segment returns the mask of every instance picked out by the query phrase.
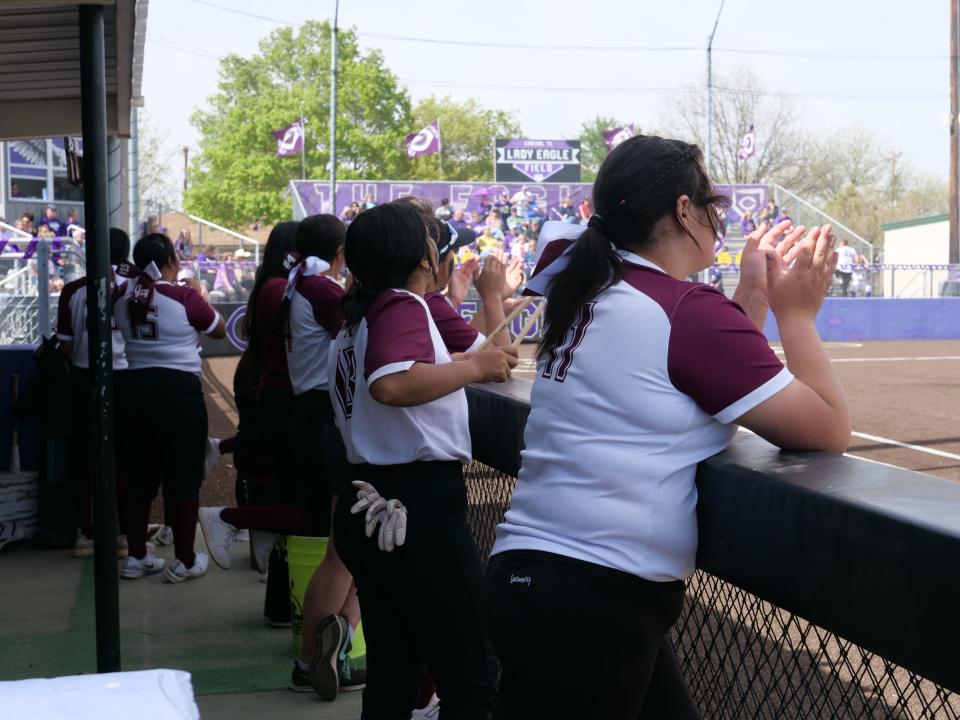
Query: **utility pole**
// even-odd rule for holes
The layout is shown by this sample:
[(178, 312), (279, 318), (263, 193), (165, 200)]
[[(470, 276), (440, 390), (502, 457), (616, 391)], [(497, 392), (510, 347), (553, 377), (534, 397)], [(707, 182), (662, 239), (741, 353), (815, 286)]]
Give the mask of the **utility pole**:
[(707, 86), (706, 131), (705, 164), (708, 175), (712, 174), (712, 89), (712, 45), (724, 4), (725, 0), (721, 0), (713, 28), (708, 38), (707, 53)]
[(958, 24), (960, 17), (958, 10), (959, 0), (950, 0), (951, 23), (950, 29), (950, 149), (949, 206), (949, 264), (960, 264), (960, 206), (958, 206), (958, 173), (960, 173), (960, 160), (958, 160), (958, 141), (958, 83), (958, 60)]
[(330, 150), (329, 154), (330, 166), (330, 214), (337, 215), (336, 205), (337, 175), (336, 140), (337, 114), (338, 51), (337, 46), (338, 24), (339, 0), (336, 1), (331, 37), (331, 80), (330, 103)]
[(184, 158), (184, 167), (183, 186), (183, 190), (185, 194), (187, 190), (188, 176), (188, 170), (189, 148), (188, 146), (184, 145), (182, 149)]

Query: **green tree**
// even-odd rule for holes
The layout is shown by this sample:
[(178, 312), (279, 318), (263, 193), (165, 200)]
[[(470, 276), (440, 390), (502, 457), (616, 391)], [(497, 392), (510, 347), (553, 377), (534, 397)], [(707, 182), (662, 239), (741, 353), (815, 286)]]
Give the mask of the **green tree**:
[(469, 98), (459, 103), (449, 96), (438, 98), (432, 95), (419, 101), (413, 111), (412, 127), (407, 132), (416, 132), (435, 120), (440, 120), (442, 147), (442, 174), (440, 170), (440, 159), (436, 154), (409, 159), (404, 177), (420, 180), (494, 181), (494, 138), (522, 137), (520, 125), (514, 113), (509, 111), (484, 109), (476, 100)]
[[(579, 138), (581, 142), (581, 181), (586, 182), (594, 182), (599, 167), (608, 154), (608, 149), (602, 135), (604, 131), (619, 127), (623, 127), (629, 123), (619, 121), (613, 117), (603, 116), (597, 116), (592, 119), (584, 122), (581, 127)], [(636, 133), (640, 134), (640, 127), (635, 127)]]
[[(201, 133), (200, 154), (192, 163), (185, 205), (191, 212), (235, 228), (258, 216), (269, 224), (291, 216), (290, 200), (280, 199), (286, 183), (301, 176), (300, 156), (275, 157), (275, 141), (270, 131), (287, 125), (302, 115), (306, 118), (306, 178), (327, 178), (329, 170), (330, 23), (309, 20), (296, 31), (290, 28), (277, 29), (260, 42), (258, 54), (246, 59), (232, 54), (221, 61), (218, 92), (209, 99), (207, 106), (196, 110), (191, 119)], [(354, 30), (340, 31), (338, 38), (339, 63), (337, 143), (338, 177), (379, 179), (402, 176), (407, 164), (402, 145), (403, 132), (412, 125), (408, 93), (386, 67), (380, 51), (361, 52)]]

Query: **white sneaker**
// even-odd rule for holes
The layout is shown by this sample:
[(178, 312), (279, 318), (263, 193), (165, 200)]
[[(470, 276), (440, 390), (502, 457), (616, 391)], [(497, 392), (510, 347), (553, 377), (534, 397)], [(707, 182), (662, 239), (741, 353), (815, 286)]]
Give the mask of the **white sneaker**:
[(216, 438), (208, 437), (205, 455), (205, 477), (215, 468), (221, 455), (219, 448), (220, 439)]
[(19, 541), (23, 539), (25, 535), (23, 524), (18, 524), (16, 520), (11, 521), (0, 522), (0, 550), (9, 543)]
[(71, 551), (71, 556), (77, 558), (83, 558), (92, 557), (94, 553), (94, 543), (92, 539), (85, 536), (82, 532), (78, 531), (74, 546)]
[(221, 519), (220, 514), (224, 507), (200, 507), (198, 513), (198, 517), (201, 529), (211, 557), (217, 565), (224, 569), (228, 569), (232, 566), (229, 550), (234, 541), (238, 531), (237, 528)]
[(247, 529), (240, 529), (236, 534), (234, 541), (235, 543), (248, 542), (250, 541), (249, 532)]
[(153, 537), (157, 545), (166, 546), (174, 545), (174, 540), (172, 528), (164, 524), (158, 531), (156, 531)]
[(148, 552), (143, 559), (138, 559), (130, 555), (127, 556), (122, 565), (120, 575), (122, 578), (131, 579), (135, 579), (160, 572), (164, 569), (165, 565), (164, 559), (155, 557), (152, 553)]
[(266, 574), (269, 564), (269, 558), (278, 536), (276, 534), (263, 531), (250, 531), (251, 546), (255, 569), (262, 574)]
[(427, 706), (421, 709), (414, 709), (411, 716), (411, 720), (435, 720), (439, 718), (440, 706), (440, 702), (436, 693), (434, 693)]
[(163, 575), (163, 581), (170, 583), (180, 583), (190, 579), (198, 578), (206, 573), (209, 563), (209, 557), (204, 552), (195, 552), (195, 562), (191, 568), (187, 568), (179, 559), (175, 559), (171, 565), (166, 568)]

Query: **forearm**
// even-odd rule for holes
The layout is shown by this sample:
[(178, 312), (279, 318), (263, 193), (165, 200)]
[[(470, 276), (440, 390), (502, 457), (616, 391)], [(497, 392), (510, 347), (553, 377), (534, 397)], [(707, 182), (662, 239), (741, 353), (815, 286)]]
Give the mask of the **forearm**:
[[(503, 304), (499, 297), (493, 297), (489, 298), (484, 298), (481, 310), (484, 320), (484, 326), (486, 330), (491, 331), (497, 328), (503, 322), (504, 318)], [(507, 346), (510, 342), (509, 333), (505, 327), (491, 339), (492, 344), (496, 346)]]
[(738, 285), (732, 299), (742, 308), (756, 328), (761, 332), (763, 332), (769, 308), (765, 293), (752, 292), (744, 288), (744, 285)]
[(849, 408), (846, 396), (838, 375), (823, 346), (812, 319), (799, 316), (777, 317), (781, 341), (788, 367), (795, 377), (817, 393), (830, 410), (827, 418), (835, 427), (839, 434), (849, 436), (851, 420)]
[(386, 405), (402, 407), (416, 406), (437, 400), (462, 388), (476, 380), (475, 367), (468, 361), (456, 361), (444, 364), (416, 363), (406, 371), (387, 375), (376, 380), (369, 388), (371, 396), (378, 402)]

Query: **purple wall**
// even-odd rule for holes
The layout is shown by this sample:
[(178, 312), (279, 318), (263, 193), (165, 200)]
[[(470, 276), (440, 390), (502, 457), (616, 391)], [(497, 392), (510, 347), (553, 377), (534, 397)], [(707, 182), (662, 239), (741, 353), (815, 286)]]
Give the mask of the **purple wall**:
[[(904, 340), (931, 340), (960, 339), (960, 297), (906, 299), (894, 298), (826, 298), (815, 322), (822, 341)], [(774, 317), (769, 314), (764, 330), (769, 340), (779, 340), (779, 333)]]

